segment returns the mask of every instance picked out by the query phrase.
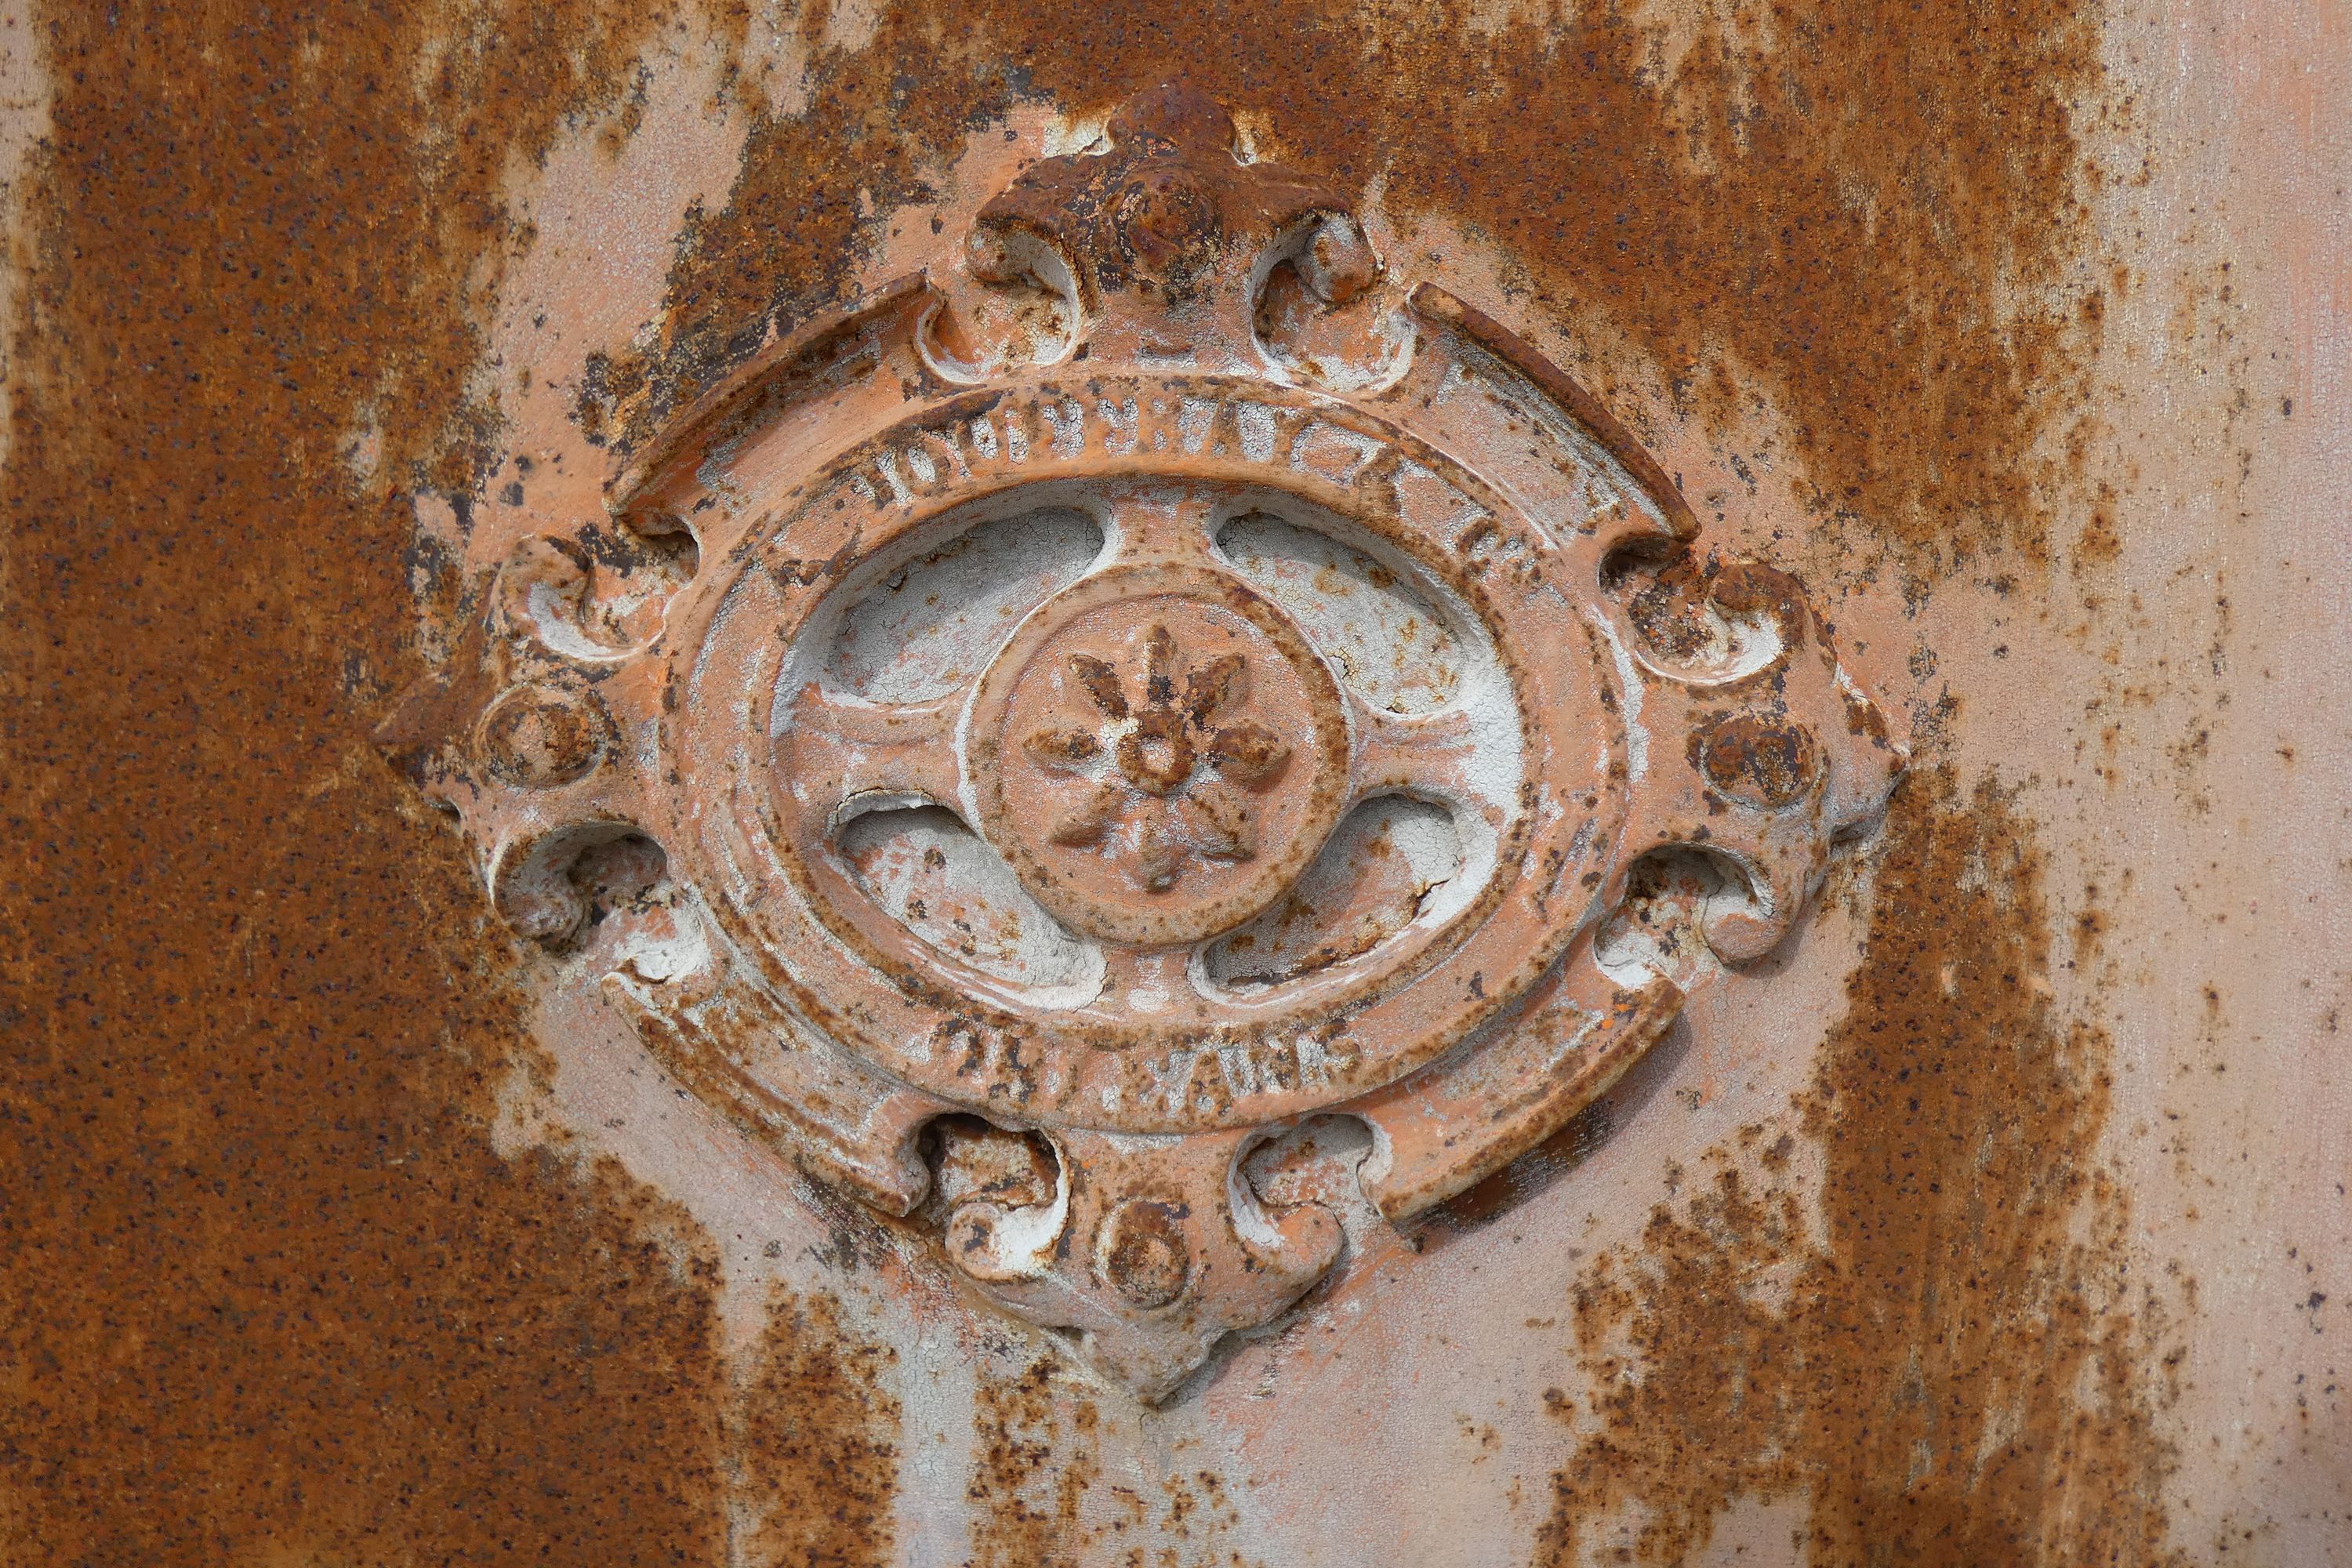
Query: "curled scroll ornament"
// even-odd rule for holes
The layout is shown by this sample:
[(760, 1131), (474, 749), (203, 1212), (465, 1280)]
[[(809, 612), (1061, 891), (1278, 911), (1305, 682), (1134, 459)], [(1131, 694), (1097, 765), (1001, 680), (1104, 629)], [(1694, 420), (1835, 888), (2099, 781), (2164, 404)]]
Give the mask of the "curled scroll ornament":
[(1905, 759), (1791, 577), (1702, 550), (1696, 521), (1657, 464), (1581, 388), (1507, 331), (1439, 287), (1390, 277), (1340, 192), (1308, 174), (1240, 160), (1223, 110), (1173, 87), (1131, 99), (1094, 151), (1037, 162), (982, 209), (962, 251), (771, 346), (615, 465), (598, 541), (550, 534), (518, 548), (458, 650), (386, 723), (384, 749), (463, 820), (498, 911), (604, 988), (679, 1080), (862, 1202), (927, 1225), (971, 1288), (1022, 1319), (1070, 1332), (1097, 1368), (1149, 1401), (1171, 1394), (1229, 1332), (1266, 1323), (1327, 1273), (1342, 1245), (1331, 1210), (1264, 1173), (1338, 1117), (1361, 1128), (1360, 1191), (1392, 1223), (1454, 1195), (1554, 1132), (1642, 1056), (1706, 973), (1643, 915), (1675, 888), (1708, 964), (1759, 958), (1791, 928), (1837, 837), (1874, 817)]

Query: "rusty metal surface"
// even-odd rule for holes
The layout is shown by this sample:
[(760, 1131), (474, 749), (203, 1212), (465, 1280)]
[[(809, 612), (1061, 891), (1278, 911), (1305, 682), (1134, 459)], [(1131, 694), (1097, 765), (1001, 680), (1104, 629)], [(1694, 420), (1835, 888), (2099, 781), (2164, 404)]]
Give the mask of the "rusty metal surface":
[[(1, 10), (10, 256), (1, 801), (10, 960), (1, 975), (0, 1560), (160, 1563), (2254, 1563), (2346, 1560), (2344, 1093), (2331, 1068), (2343, 981), (2344, 18), (2323, 6)], [(1426, 986), (1456, 940), (1423, 917), (1465, 875), (1437, 802), (1493, 781), (1446, 717), (1498, 670), (1592, 895), (1574, 919), (1497, 915), (1489, 996)], [(1317, 1093), (1278, 1072), (1154, 1109), (1152, 1031), (1118, 1000), (1195, 944), (1199, 1015), (1176, 1030), (1242, 1027), (1255, 1009), (1383, 1020)], [(1347, 491), (1349, 438), (1387, 444), (1494, 517), (1517, 519), (1560, 428), (1624, 507), (1557, 562), (1520, 523), (1461, 539)], [(1628, 661), (1503, 600), (1523, 565), (1584, 584)], [(1187, 448), (1181, 409), (1261, 410), (1288, 476)], [(1130, 1110), (1049, 1104), (1052, 1059), (1068, 1082), (1133, 1079)], [(976, 1079), (882, 1007), (965, 1022)], [(1075, 440), (1050, 497), (1008, 462)]]

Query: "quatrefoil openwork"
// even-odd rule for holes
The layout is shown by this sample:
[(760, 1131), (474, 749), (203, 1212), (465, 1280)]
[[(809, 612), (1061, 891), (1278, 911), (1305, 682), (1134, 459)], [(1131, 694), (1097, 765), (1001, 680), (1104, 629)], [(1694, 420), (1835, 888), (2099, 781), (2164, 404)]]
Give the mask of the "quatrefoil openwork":
[(1097, 150), (1034, 164), (934, 273), (902, 280), (767, 349), (615, 465), (606, 519), (518, 543), (457, 654), (386, 725), (386, 749), (464, 820), (498, 910), (629, 1016), (678, 1080), (863, 1202), (933, 1226), (950, 1265), (999, 1308), (1072, 1334), (1103, 1373), (1155, 1400), (1193, 1376), (1224, 1334), (1268, 1322), (1334, 1266), (1343, 1231), (1307, 1166), (1333, 1160), (1391, 1223), (1455, 1194), (1561, 1127), (1656, 1039), (1694, 983), (1768, 952), (1794, 922), (1837, 837), (1878, 813), (1904, 757), (1790, 577), (1699, 551), (1696, 521), (1656, 464), (1580, 388), (1514, 335), (1440, 289), (1388, 276), (1340, 193), (1307, 175), (1239, 160), (1223, 111), (1178, 88), (1121, 108)]

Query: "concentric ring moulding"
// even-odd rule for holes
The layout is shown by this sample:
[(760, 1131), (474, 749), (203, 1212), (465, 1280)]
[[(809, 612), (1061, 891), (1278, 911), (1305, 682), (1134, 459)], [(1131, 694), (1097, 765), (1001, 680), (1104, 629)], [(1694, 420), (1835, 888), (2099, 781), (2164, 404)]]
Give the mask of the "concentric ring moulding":
[(866, 1204), (925, 1223), (976, 1292), (1029, 1321), (1072, 1331), (1092, 1364), (1146, 1400), (1168, 1396), (1234, 1331), (1277, 1316), (1334, 1264), (1337, 1216), (1252, 1175), (1252, 1157), (1313, 1117), (1356, 1124), (1360, 1189), (1393, 1222), (1458, 1193), (1562, 1126), (1643, 1052), (1714, 965), (1759, 958), (1791, 927), (1837, 837), (1878, 812), (1904, 758), (1791, 578), (1712, 553), (1661, 468), (1571, 380), (1442, 286), (1387, 271), (1340, 194), (1309, 176), (1238, 159), (1223, 111), (1174, 87), (1129, 100), (1097, 151), (1039, 161), (983, 209), (960, 253), (770, 347), (619, 465), (608, 522), (664, 567), (623, 596), (582, 537), (534, 537), (517, 548), (457, 655), (386, 727), (385, 747), (464, 822), (499, 912), (625, 1010), (677, 1079)]

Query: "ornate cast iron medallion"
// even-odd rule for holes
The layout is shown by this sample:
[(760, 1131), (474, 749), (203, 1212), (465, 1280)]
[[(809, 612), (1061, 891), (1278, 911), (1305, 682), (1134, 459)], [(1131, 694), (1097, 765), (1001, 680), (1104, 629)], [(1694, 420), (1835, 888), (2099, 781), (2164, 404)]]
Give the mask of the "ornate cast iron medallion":
[(1108, 150), (1042, 161), (984, 208), (962, 258), (772, 346), (640, 448), (609, 484), (610, 524), (520, 547), (459, 655), (386, 727), (386, 747), (464, 819), (500, 914), (602, 984), (677, 1079), (866, 1204), (934, 1226), (951, 1264), (1004, 1310), (1075, 1334), (1094, 1364), (1148, 1400), (1173, 1391), (1230, 1331), (1265, 1323), (1329, 1269), (1342, 1243), (1335, 1215), (1277, 1178), (1303, 1125), (1357, 1128), (1361, 1191), (1392, 1221), (1454, 1195), (1557, 1130), (1649, 1047), (1706, 963), (1759, 958), (1791, 927), (1837, 836), (1875, 814), (1904, 759), (1790, 577), (1700, 552), (1696, 521), (1659, 468), (1581, 389), (1508, 332), (1435, 286), (1388, 278), (1339, 191), (1300, 173), (1238, 161), (1223, 111), (1171, 88), (1134, 99), (1109, 122)]

